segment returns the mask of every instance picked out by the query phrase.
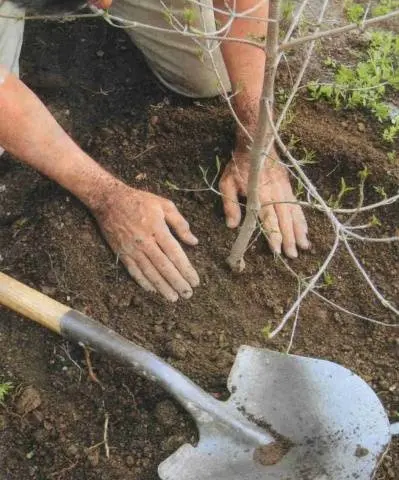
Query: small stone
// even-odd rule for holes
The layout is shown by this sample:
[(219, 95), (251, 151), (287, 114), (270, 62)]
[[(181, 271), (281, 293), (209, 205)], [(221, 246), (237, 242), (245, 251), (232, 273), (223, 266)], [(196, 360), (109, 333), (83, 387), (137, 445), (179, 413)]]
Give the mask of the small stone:
[(162, 425), (166, 427), (170, 427), (176, 424), (178, 417), (178, 413), (177, 409), (173, 403), (169, 399), (164, 401), (160, 402), (156, 405), (155, 410), (155, 416), (158, 422)]
[(44, 430), (51, 431), (53, 428), (53, 426), (50, 421), (44, 420), (43, 427), (46, 429)]
[(142, 302), (142, 297), (138, 295), (134, 295), (131, 300), (131, 304), (136, 307), (138, 307), (142, 305), (143, 301)]
[(37, 429), (33, 434), (33, 436), (36, 442), (40, 444), (45, 442), (48, 438), (49, 434), (48, 433), (45, 429)]
[(134, 466), (135, 462), (133, 457), (131, 456), (127, 456), (125, 460), (127, 466), (131, 467)]
[(184, 344), (181, 340), (178, 339), (174, 339), (167, 343), (166, 348), (166, 352), (170, 357), (178, 360), (182, 360), (186, 358), (187, 354), (187, 350)]
[(157, 125), (159, 122), (159, 117), (155, 115), (150, 118), (150, 124), (153, 126)]
[(104, 51), (100, 50), (99, 49), (96, 53), (97, 57), (102, 58), (104, 55)]
[(273, 305), (273, 311), (274, 315), (279, 316), (283, 314), (284, 312), (283, 307), (279, 305), (275, 305), (274, 307)]
[(67, 448), (67, 454), (74, 457), (75, 456), (76, 456), (79, 451), (79, 449), (74, 443)]
[(164, 329), (163, 329), (162, 325), (155, 325), (154, 328), (154, 333), (160, 335), (164, 333)]
[(18, 414), (23, 416), (32, 411), (36, 409), (41, 405), (42, 401), (39, 393), (33, 386), (27, 386), (22, 392), (17, 401), (16, 406), (16, 410)]
[(387, 470), (387, 474), (389, 479), (393, 479), (392, 480), (396, 478), (396, 475), (394, 469), (391, 467), (390, 466)]
[(357, 126), (359, 132), (365, 132), (366, 128), (364, 123), (363, 122), (359, 122)]

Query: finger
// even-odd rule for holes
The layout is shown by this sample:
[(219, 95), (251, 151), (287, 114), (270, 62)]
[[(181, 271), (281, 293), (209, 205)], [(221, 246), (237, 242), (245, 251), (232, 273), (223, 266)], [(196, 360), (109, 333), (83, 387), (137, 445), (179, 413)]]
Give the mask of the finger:
[(164, 231), (157, 235), (156, 238), (159, 246), (181, 274), (192, 287), (197, 287), (200, 282), (198, 275), (196, 271), (191, 264), (179, 243), (170, 233), (166, 225)]
[(191, 286), (183, 277), (171, 261), (162, 251), (156, 243), (152, 245), (148, 245), (145, 251), (146, 256), (148, 257), (152, 264), (174, 290), (178, 292), (183, 298), (190, 298), (193, 293)]
[(140, 269), (148, 280), (156, 289), (160, 293), (168, 300), (172, 302), (176, 302), (179, 298), (178, 294), (167, 282), (162, 276), (157, 269), (152, 263), (150, 259), (142, 252), (136, 253), (135, 261)]
[(298, 205), (294, 205), (292, 209), (293, 224), (294, 232), (297, 244), (300, 248), (305, 250), (310, 248), (310, 243), (307, 237), (308, 228), (305, 216), (302, 209)]
[(292, 214), (291, 205), (287, 204), (276, 204), (275, 207), (276, 212), (282, 237), (282, 242), (284, 251), (286, 255), (290, 258), (297, 258), (298, 254), (296, 246)]
[(121, 256), (121, 260), (127, 269), (131, 277), (145, 290), (151, 292), (156, 292), (155, 288), (142, 272), (135, 261), (126, 255)]
[(270, 206), (263, 207), (260, 212), (260, 217), (265, 235), (271, 249), (274, 253), (281, 254), (282, 236), (280, 231), (279, 224), (276, 213), (272, 205), (268, 205)]
[(236, 228), (240, 224), (241, 218), (241, 211), (240, 206), (238, 200), (238, 194), (234, 179), (231, 176), (221, 180), (219, 184), (219, 188), (222, 195), (223, 204), (226, 220), (226, 224), (228, 228)]
[(180, 213), (177, 208), (173, 202), (167, 200), (164, 205), (165, 219), (169, 226), (170, 225), (182, 241), (190, 245), (198, 245), (198, 239), (194, 236), (190, 230), (189, 223), (185, 219)]

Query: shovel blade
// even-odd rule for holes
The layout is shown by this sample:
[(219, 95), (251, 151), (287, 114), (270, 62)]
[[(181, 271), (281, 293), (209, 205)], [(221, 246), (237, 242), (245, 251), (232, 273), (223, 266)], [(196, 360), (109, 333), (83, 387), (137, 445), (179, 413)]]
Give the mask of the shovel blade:
[(236, 435), (231, 435), (217, 423), (198, 423), (200, 438), (198, 446), (184, 445), (158, 467), (161, 480), (324, 480), (371, 479), (391, 439), (390, 425), (383, 406), (373, 391), (362, 379), (343, 367), (327, 361), (283, 354), (265, 349), (241, 347), (229, 377), (228, 386), (231, 396), (224, 406), (233, 415), (241, 414), (244, 420), (252, 419), (277, 437), (288, 439), (291, 447), (274, 462), (260, 463), (256, 453), (259, 446), (254, 445)]

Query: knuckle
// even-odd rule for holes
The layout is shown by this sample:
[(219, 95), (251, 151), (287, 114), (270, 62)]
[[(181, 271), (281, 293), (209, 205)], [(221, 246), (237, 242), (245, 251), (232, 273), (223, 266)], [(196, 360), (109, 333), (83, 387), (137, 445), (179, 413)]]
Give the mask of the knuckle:
[(164, 207), (166, 211), (172, 212), (177, 211), (177, 208), (173, 201), (169, 200), (170, 199), (165, 199), (164, 202)]
[(220, 178), (219, 183), (219, 188), (222, 189), (227, 189), (231, 186), (232, 182), (232, 179), (230, 175), (227, 175), (226, 173)]
[(180, 230), (184, 231), (188, 231), (190, 229), (188, 221), (183, 218), (178, 222), (178, 226)]

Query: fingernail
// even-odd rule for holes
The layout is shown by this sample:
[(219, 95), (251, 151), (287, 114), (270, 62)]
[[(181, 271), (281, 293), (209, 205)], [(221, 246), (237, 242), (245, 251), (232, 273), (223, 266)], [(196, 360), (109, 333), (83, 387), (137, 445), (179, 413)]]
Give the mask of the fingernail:
[(169, 294), (166, 298), (168, 298), (166, 299), (174, 303), (178, 300), (179, 297), (177, 293), (174, 292), (173, 294)]
[(181, 292), (181, 294), (182, 298), (187, 299), (191, 298), (193, 294), (193, 292), (190, 288), (190, 290), (186, 290)]
[(235, 220), (231, 218), (227, 218), (226, 220), (226, 224), (228, 228), (236, 228), (237, 224), (236, 220)]
[(298, 256), (298, 254), (296, 248), (292, 247), (288, 247), (286, 250), (286, 255), (290, 258), (297, 258)]
[(277, 245), (270, 245), (270, 247), (273, 253), (277, 255), (281, 255), (281, 246), (279, 245), (275, 246)]
[(197, 245), (199, 242), (198, 238), (196, 237), (191, 233), (189, 233), (187, 239), (189, 243), (193, 245)]

